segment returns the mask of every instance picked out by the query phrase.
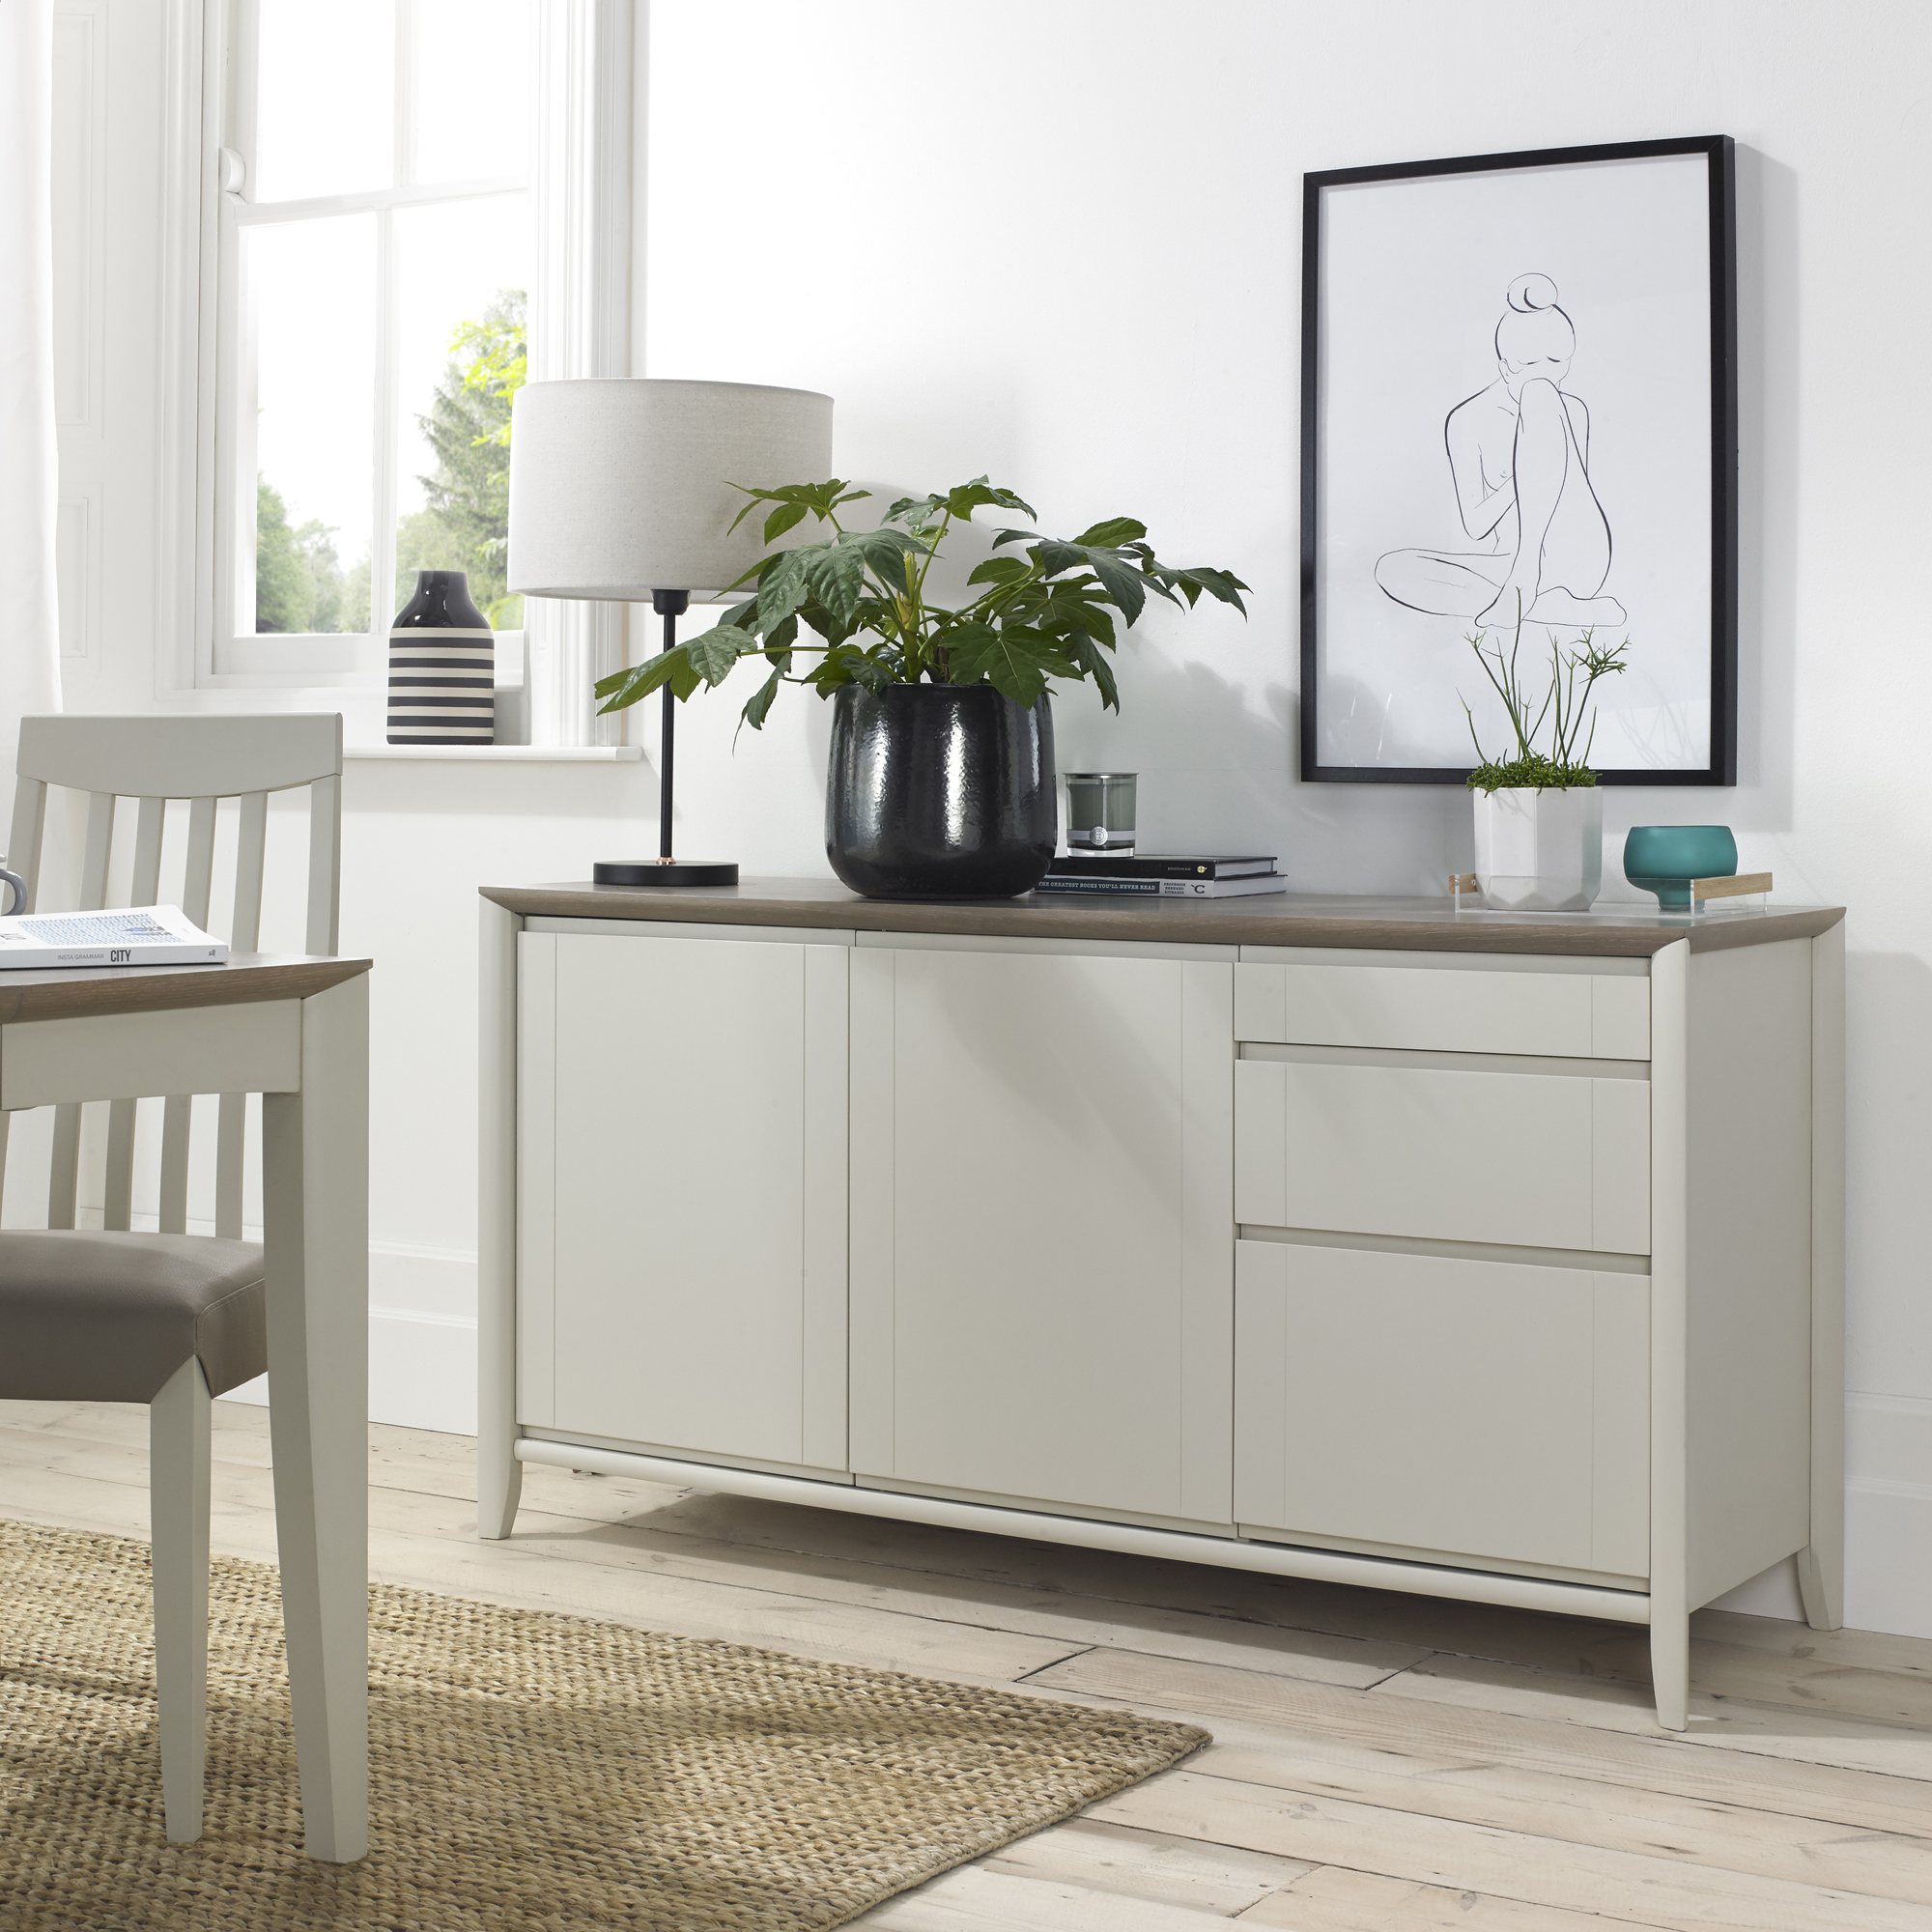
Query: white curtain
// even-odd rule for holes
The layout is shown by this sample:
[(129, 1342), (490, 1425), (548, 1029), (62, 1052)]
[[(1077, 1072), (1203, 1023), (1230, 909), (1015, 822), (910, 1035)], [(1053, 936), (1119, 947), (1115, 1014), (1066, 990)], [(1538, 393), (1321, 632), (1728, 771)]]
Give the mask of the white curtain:
[(51, 0), (0, 0), (0, 813), (11, 809), (11, 780), (19, 717), (60, 708), (55, 545), (57, 486), (53, 349), (51, 172), (52, 104)]

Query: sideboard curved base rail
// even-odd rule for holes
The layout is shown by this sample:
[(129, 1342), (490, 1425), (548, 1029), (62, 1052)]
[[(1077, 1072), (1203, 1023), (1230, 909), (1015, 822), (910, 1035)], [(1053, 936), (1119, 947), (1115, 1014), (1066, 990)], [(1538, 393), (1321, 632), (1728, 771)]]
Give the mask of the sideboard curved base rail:
[(1643, 1625), (1650, 1620), (1650, 1599), (1646, 1593), (1343, 1552), (1295, 1545), (1162, 1529), (1085, 1517), (1064, 1516), (672, 1459), (524, 1436), (513, 1445), (517, 1461), (728, 1494), (1133, 1555), (1151, 1556), (1269, 1575)]

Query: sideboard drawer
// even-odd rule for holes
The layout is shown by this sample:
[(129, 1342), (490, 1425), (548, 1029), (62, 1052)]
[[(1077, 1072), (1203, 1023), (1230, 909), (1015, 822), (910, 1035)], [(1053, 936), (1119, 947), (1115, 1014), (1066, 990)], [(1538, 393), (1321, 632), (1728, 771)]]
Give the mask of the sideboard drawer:
[(1640, 1274), (1241, 1240), (1236, 1264), (1236, 1513), (1243, 1526), (1374, 1546), (1624, 1576), (1648, 1572), (1648, 1278)]
[(1244, 1225), (1632, 1254), (1650, 1253), (1650, 1090), (1644, 1079), (1385, 1065), (1335, 1058), (1243, 1058), (1236, 1066), (1236, 1220)]
[(1647, 1059), (1649, 1055), (1649, 981), (1643, 975), (1574, 971), (1360, 963), (1352, 958), (1345, 961), (1242, 962), (1236, 967), (1236, 1031), (1241, 1041), (1579, 1058)]

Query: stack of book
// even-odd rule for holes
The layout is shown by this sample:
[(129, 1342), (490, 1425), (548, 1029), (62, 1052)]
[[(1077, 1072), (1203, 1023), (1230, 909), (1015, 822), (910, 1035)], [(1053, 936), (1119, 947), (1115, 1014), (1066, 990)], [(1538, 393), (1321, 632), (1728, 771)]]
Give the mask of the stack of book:
[(1288, 881), (1276, 871), (1273, 856), (1093, 854), (1058, 856), (1037, 889), (1042, 895), (1117, 895), (1195, 898), (1213, 898), (1284, 892)]

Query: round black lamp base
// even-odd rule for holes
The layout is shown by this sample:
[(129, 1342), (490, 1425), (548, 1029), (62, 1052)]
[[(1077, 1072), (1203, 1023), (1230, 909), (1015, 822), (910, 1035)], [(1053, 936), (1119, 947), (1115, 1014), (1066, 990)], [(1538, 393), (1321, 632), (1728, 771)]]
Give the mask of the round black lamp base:
[(736, 886), (739, 881), (739, 867), (734, 862), (697, 862), (679, 860), (645, 860), (633, 862), (600, 861), (593, 864), (593, 880), (597, 885), (632, 887), (712, 887)]

